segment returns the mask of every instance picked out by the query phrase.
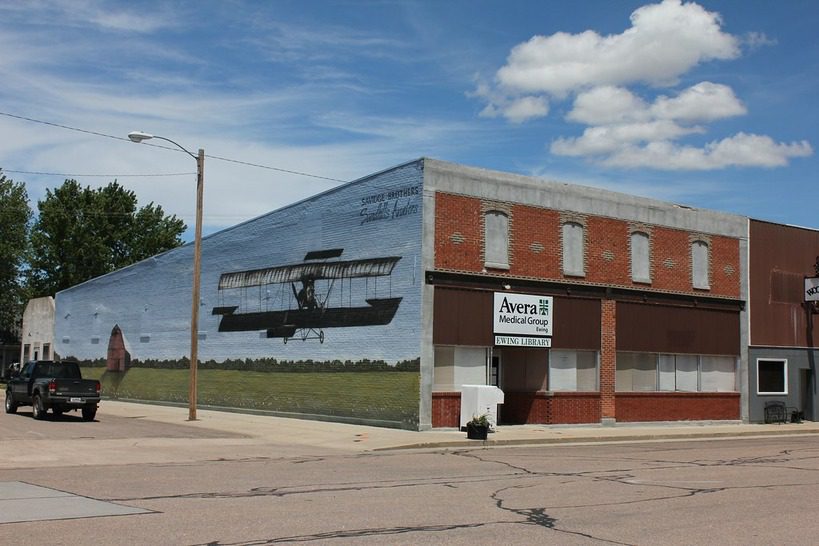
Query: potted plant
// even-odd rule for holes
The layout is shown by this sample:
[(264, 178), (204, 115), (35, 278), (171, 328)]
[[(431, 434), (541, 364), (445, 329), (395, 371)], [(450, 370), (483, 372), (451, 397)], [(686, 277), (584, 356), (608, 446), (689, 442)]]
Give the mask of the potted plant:
[(467, 438), (470, 439), (486, 440), (490, 425), (490, 423), (487, 414), (483, 414), (481, 415), (474, 415), (472, 419), (466, 424), (467, 434)]

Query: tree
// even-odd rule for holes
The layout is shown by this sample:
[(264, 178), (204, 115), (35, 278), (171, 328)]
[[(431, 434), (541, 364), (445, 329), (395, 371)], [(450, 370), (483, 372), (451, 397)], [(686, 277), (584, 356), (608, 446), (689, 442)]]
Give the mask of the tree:
[(186, 228), (185, 223), (174, 215), (167, 216), (159, 205), (152, 203), (138, 209), (135, 193), (121, 186), (115, 181), (102, 188), (83, 187), (74, 180), (66, 180), (62, 186), (53, 190), (47, 190), (45, 199), (38, 202), (39, 216), (31, 229), (28, 285), (33, 295), (52, 295), (59, 291), (181, 245), (181, 235)]
[(29, 224), (31, 217), (27, 193), (23, 183), (16, 183), (4, 176), (0, 168), (0, 235), (0, 296), (0, 344), (5, 340), (16, 340), (18, 336), (18, 326), (25, 300), (21, 274), (21, 269), (24, 263), (28, 237)]

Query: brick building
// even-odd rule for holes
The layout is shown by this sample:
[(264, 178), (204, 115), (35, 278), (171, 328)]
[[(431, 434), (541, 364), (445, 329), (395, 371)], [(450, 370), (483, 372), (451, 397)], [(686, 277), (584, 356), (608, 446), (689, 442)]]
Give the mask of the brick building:
[[(744, 321), (747, 221), (741, 217), (701, 210), (594, 189), (481, 170), (427, 160), (424, 164), (425, 212), (425, 301), (434, 319), (427, 324), (422, 362), (434, 362), (422, 369), (422, 391), (431, 384), (431, 426), (458, 426), (460, 409), (460, 390), (464, 384), (487, 382), (499, 386), (506, 396), (499, 415), (500, 423), (583, 423), (686, 420), (736, 420), (745, 417), (743, 354), (747, 345)], [(500, 338), (492, 319), (500, 293), (551, 297), (553, 329), (545, 347), (520, 346), (532, 343), (529, 337)]]
[[(202, 240), (202, 283), (199, 340), (199, 405), (206, 407), (230, 407), (283, 415), (417, 429), (459, 426), (464, 385), (497, 385), (504, 393), (499, 423), (597, 423), (681, 420), (735, 420), (748, 418), (746, 293), (748, 238), (745, 218), (606, 191), (422, 159), (379, 172), (209, 236)], [(59, 355), (103, 368), (112, 342), (128, 350), (131, 365), (103, 371), (104, 395), (184, 403), (192, 246), (187, 245), (56, 294), (55, 349)]]

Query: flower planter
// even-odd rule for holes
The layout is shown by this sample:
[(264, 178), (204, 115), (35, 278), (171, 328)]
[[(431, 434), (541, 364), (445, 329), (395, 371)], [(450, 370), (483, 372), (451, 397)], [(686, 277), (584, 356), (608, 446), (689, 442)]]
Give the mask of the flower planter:
[(468, 439), (482, 440), (486, 440), (488, 432), (489, 427), (484, 425), (476, 425), (470, 422), (466, 426)]

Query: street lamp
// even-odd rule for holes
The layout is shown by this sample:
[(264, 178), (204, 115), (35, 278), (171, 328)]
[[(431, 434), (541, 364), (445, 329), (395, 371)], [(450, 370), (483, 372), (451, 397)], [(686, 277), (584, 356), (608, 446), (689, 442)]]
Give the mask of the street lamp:
[(153, 138), (166, 141), (174, 145), (195, 159), (197, 163), (197, 184), (194, 252), (193, 291), (192, 298), (191, 325), (190, 373), (189, 382), (189, 416), (188, 420), (193, 421), (197, 419), (196, 409), (197, 401), (198, 336), (198, 328), (200, 293), (201, 249), (202, 214), (203, 204), (204, 164), (204, 151), (201, 147), (195, 155), (179, 144), (167, 138), (138, 131), (128, 133), (128, 138), (136, 144)]

